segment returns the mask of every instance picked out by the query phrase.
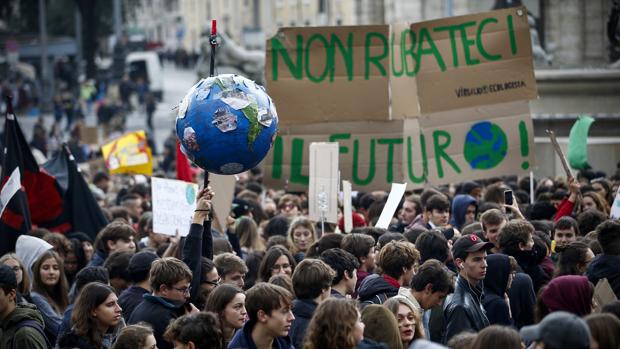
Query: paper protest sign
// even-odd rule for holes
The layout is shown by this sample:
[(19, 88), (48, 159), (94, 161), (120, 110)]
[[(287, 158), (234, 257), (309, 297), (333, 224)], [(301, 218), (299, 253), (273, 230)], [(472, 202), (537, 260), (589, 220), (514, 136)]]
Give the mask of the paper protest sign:
[(313, 220), (333, 223), (337, 223), (338, 205), (337, 199), (339, 190), (338, 189), (338, 166), (339, 150), (338, 143), (312, 143), (309, 148), (310, 152), (309, 173), (309, 200), (308, 204), (309, 212), (308, 217)]
[(352, 216), (352, 189), (351, 182), (346, 180), (342, 180), (343, 194), (343, 205), (344, 227), (344, 233), (350, 233), (353, 227)]
[(177, 230), (181, 236), (187, 236), (196, 205), (196, 199), (198, 192), (198, 185), (178, 180), (153, 177), (151, 181), (152, 193), (153, 227), (154, 232), (169, 235), (175, 235)]
[(120, 137), (102, 146), (102, 151), (106, 166), (111, 174), (123, 173), (152, 175), (152, 153), (147, 141), (144, 131), (136, 131), (127, 133)]
[(391, 190), (386, 203), (376, 224), (375, 227), (384, 229), (388, 228), (392, 218), (397, 209), (400, 202), (405, 192), (407, 185), (406, 183), (392, 183)]
[(620, 187), (617, 192), (610, 211), (610, 218), (613, 219), (619, 219), (620, 217)]

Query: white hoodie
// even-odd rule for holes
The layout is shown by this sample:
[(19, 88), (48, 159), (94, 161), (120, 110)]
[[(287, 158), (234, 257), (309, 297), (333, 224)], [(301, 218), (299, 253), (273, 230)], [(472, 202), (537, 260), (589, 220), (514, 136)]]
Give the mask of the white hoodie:
[(16, 255), (21, 259), (25, 266), (32, 281), (33, 274), (32, 270), (32, 266), (43, 253), (53, 248), (53, 246), (47, 242), (39, 238), (27, 235), (20, 235), (17, 240), (16, 245)]

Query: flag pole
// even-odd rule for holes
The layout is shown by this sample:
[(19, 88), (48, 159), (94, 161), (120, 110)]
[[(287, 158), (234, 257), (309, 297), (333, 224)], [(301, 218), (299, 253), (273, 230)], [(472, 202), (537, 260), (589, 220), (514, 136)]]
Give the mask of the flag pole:
[[(212, 77), (215, 75), (215, 58), (217, 43), (217, 36), (216, 21), (214, 18), (211, 23), (211, 30), (210, 34), (209, 41), (211, 48), (210, 62), (209, 69), (209, 76)], [(204, 188), (207, 188), (209, 184), (209, 172), (205, 169), (204, 178)]]

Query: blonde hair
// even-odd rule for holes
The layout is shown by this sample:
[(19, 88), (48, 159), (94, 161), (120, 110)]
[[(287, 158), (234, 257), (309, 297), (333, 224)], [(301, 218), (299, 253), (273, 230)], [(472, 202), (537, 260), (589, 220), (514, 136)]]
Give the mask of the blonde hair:
[(241, 246), (246, 248), (250, 251), (264, 251), (265, 249), (264, 243), (259, 235), (257, 225), (254, 220), (248, 217), (241, 217), (237, 223), (235, 228), (235, 232), (239, 238)]
[(309, 242), (309, 246), (316, 241), (316, 233), (314, 225), (312, 221), (305, 217), (296, 217), (292, 222), (289, 227), (287, 234), (287, 239), (291, 247), (291, 253), (295, 254), (302, 251), (298, 250), (294, 241), (293, 236), (294, 230), (300, 227), (307, 228), (309, 231), (310, 229), (312, 241)]
[(398, 320), (398, 315), (399, 305), (401, 304), (405, 305), (410, 308), (415, 318), (416, 323), (413, 327), (414, 331), (414, 335), (413, 340), (425, 338), (424, 330), (422, 324), (422, 320), (419, 312), (415, 305), (405, 296), (398, 295), (389, 299), (384, 302), (383, 306), (390, 310)]
[(23, 295), (27, 295), (30, 293), (31, 283), (29, 274), (24, 264), (18, 256), (14, 253), (8, 253), (0, 257), (0, 264), (4, 264), (9, 260), (15, 260), (18, 264), (22, 272), (22, 281), (18, 284), (17, 291), (18, 292)]

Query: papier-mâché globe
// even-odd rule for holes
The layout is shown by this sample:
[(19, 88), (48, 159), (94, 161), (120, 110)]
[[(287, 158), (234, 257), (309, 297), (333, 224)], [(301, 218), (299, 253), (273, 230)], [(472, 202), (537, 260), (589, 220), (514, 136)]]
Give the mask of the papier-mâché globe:
[(238, 75), (223, 74), (201, 80), (190, 89), (179, 105), (176, 123), (176, 133), (181, 145), (181, 150), (191, 161), (208, 172), (228, 175), (240, 173), (255, 167), (265, 158), (277, 135), (278, 119), (275, 105), (263, 87), (248, 79)]

